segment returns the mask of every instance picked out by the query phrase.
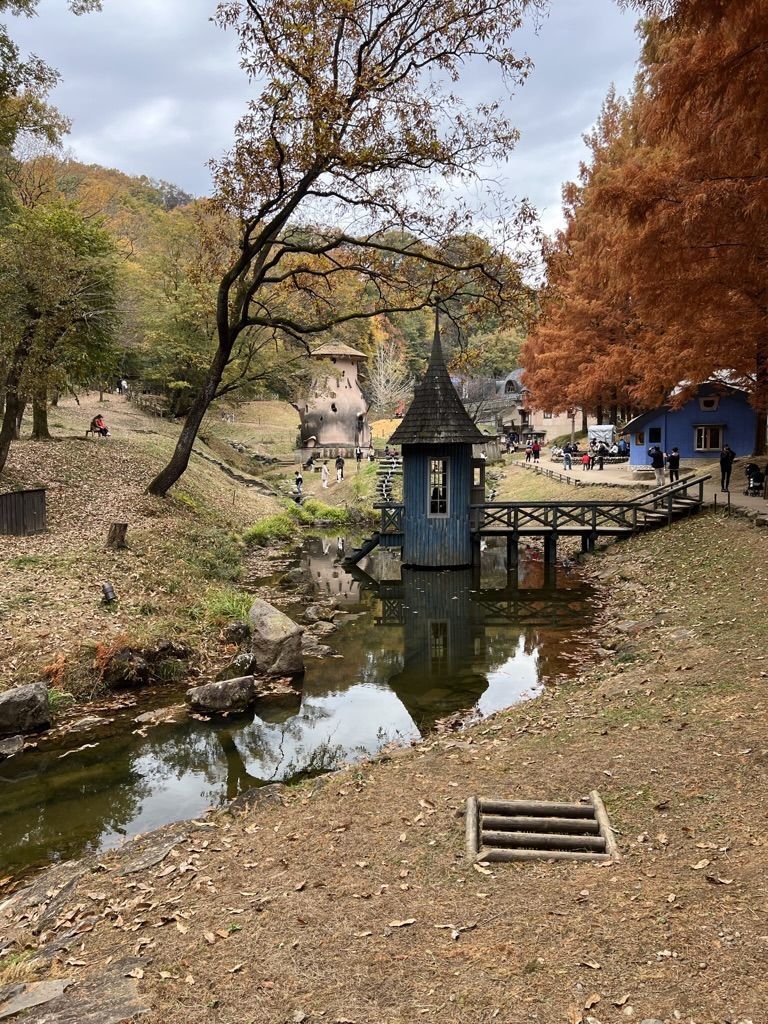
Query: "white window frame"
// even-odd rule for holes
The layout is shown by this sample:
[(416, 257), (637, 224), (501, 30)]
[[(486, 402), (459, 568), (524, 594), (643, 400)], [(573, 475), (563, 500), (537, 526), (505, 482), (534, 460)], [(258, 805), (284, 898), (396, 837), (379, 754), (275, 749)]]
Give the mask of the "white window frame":
[[(432, 518), (446, 519), (450, 514), (450, 459), (444, 457), (440, 458), (429, 458), (428, 465), (427, 517)], [(445, 511), (432, 511), (432, 504), (433, 500), (432, 495), (434, 487), (440, 485), (433, 482), (435, 472), (441, 475), (444, 482), (443, 487), (445, 493), (444, 497)], [(436, 464), (442, 464), (442, 468), (437, 469)], [(438, 497), (438, 503), (442, 500)]]
[[(723, 442), (724, 424), (699, 424), (694, 426), (694, 451), (699, 452), (713, 452), (718, 451), (722, 448)], [(708, 432), (718, 430), (718, 439), (716, 445), (699, 446), (699, 431)]]

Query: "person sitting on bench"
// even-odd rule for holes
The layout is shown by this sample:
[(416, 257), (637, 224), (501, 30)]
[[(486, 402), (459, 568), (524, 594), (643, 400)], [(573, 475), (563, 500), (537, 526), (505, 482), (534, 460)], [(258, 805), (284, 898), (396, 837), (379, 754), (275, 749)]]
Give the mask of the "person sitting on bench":
[(92, 433), (97, 434), (102, 437), (109, 437), (109, 432), (105, 422), (100, 413), (92, 419), (89, 429), (86, 433)]

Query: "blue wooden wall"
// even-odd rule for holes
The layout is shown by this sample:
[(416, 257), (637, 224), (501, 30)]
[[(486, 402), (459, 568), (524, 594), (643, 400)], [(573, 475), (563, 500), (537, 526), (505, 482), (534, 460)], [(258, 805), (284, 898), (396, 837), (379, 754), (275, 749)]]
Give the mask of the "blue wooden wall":
[[(403, 548), (403, 563), (407, 566), (426, 568), (461, 567), (471, 565), (470, 501), (472, 482), (472, 446), (468, 444), (449, 444), (445, 445), (404, 445), (402, 450), (403, 460), (403, 490), (405, 510), (405, 534)], [(429, 479), (430, 459), (445, 458), (449, 460), (448, 484), (450, 513), (448, 517), (432, 517), (428, 515), (430, 494)]]
[[(660, 447), (667, 452), (677, 446), (683, 459), (717, 459), (718, 450), (703, 452), (695, 450), (695, 427), (702, 425), (723, 425), (723, 441), (728, 444), (738, 456), (750, 455), (753, 450), (756, 433), (756, 414), (745, 395), (740, 393), (727, 393), (719, 396), (718, 408), (714, 410), (701, 410), (698, 397), (716, 393), (712, 389), (702, 388), (697, 396), (677, 410), (657, 409), (643, 417), (632, 432), (630, 450), (630, 465), (650, 465), (650, 459), (647, 453), (652, 444), (649, 440), (649, 431), (656, 427), (661, 433)], [(638, 444), (638, 432), (642, 432), (643, 442)]]

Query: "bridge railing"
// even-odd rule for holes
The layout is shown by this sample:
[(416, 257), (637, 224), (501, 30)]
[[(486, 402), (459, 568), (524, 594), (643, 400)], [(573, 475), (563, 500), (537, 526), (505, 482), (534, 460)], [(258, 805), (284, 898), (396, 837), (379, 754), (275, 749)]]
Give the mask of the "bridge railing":
[(401, 503), (385, 503), (374, 503), (374, 508), (380, 510), (381, 514), (381, 520), (380, 533), (385, 534), (401, 533), (404, 531), (405, 505)]

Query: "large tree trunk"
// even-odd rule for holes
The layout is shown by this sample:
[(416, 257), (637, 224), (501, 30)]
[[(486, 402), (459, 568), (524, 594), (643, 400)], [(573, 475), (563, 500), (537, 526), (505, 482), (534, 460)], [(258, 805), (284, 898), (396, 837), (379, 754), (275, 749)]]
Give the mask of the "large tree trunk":
[(231, 350), (230, 344), (227, 351), (220, 343), (209, 370), (206, 384), (194, 401), (185, 420), (173, 455), (167, 466), (152, 480), (147, 489), (148, 494), (164, 497), (170, 489), (186, 471), (199, 428), (210, 405), (213, 401), (222, 378)]
[(588, 416), (587, 412), (586, 407), (582, 407), (581, 412), (581, 431), (586, 434), (588, 430)]
[(5, 386), (6, 390), (5, 405), (0, 432), (0, 473), (2, 473), (8, 458), (11, 442), (18, 437), (18, 431), (26, 402), (19, 394), (20, 383), (25, 365), (32, 346), (33, 332), (30, 330), (25, 332), (13, 351)]
[(33, 396), (33, 415), (32, 438), (35, 440), (52, 440), (49, 429), (48, 416), (47, 389), (43, 387), (37, 390)]
[(604, 409), (602, 403), (597, 405), (596, 412), (596, 418), (599, 425), (603, 425), (604, 413)]

